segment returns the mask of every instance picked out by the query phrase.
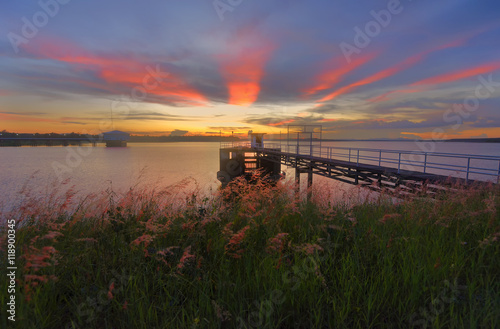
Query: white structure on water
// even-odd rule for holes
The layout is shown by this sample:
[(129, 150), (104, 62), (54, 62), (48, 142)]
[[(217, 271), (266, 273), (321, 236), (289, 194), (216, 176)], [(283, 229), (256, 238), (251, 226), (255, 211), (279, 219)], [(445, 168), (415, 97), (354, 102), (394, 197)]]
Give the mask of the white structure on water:
[(265, 133), (250, 133), (249, 136), (250, 134), (251, 147), (254, 148), (260, 148), (264, 147), (264, 137)]
[(122, 131), (115, 130), (113, 131), (103, 133), (103, 139), (105, 142), (107, 147), (125, 147), (127, 146), (127, 142), (130, 138), (130, 134), (127, 133)]

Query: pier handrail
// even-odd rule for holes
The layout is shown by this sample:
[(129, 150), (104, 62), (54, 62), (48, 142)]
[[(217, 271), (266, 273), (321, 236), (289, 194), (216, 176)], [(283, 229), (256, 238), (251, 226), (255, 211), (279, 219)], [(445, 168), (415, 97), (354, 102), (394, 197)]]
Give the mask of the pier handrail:
[[(337, 159), (347, 159), (349, 163), (355, 162), (358, 167), (361, 164), (369, 164), (374, 162), (379, 166), (386, 165), (393, 165), (393, 167), (398, 169), (398, 173), (402, 170), (417, 171), (415, 172), (429, 173), (429, 169), (446, 171), (447, 175), (456, 174), (463, 177), (467, 182), (470, 178), (471, 173), (472, 174), (496, 177), (497, 183), (500, 183), (500, 156), (479, 155), (452, 153), (396, 150), (391, 150), (360, 148), (336, 147), (327, 146), (317, 147), (313, 147), (309, 154), (332, 160)], [(462, 160), (463, 164), (451, 163), (446, 163), (445, 158), (452, 158), (456, 160)], [(491, 166), (485, 167), (487, 161)], [(290, 149), (295, 148), (292, 144)], [(477, 163), (482, 160), (482, 164)], [(344, 151), (344, 154), (338, 151)]]
[[(468, 182), (472, 175), (481, 175), (491, 177), (496, 177), (497, 183), (500, 183), (500, 156), (482, 155), (436, 152), (393, 150), (362, 148), (339, 147), (318, 145), (299, 145), (272, 143), (264, 143), (263, 150), (277, 150), (281, 153), (295, 154), (305, 157), (313, 157), (330, 160), (346, 160), (350, 163), (354, 163), (358, 166), (364, 164), (374, 164), (380, 167), (386, 167), (397, 168), (398, 174), (402, 170), (426, 173), (437, 173), (450, 176), (457, 175), (463, 178)], [(225, 142), (221, 144), (221, 148), (251, 148), (251, 142)], [(454, 159), (453, 163), (449, 163), (446, 159)]]
[[(219, 147), (223, 149), (228, 148), (251, 148), (251, 142), (222, 142)], [(281, 147), (279, 143), (264, 143), (264, 145), (261, 149), (280, 149)]]

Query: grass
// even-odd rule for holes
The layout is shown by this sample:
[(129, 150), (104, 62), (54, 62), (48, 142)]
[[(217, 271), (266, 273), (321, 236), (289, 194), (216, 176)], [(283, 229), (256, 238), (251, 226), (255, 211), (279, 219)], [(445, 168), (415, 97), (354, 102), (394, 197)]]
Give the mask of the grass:
[[(261, 180), (254, 184), (238, 181), (212, 197), (199, 200), (195, 194), (185, 194), (179, 202), (180, 185), (163, 190), (132, 190), (120, 198), (110, 192), (102, 199), (90, 197), (80, 202), (77, 208), (68, 207), (73, 194), (68, 192), (64, 199), (48, 198), (45, 203), (31, 198), (12, 213), (1, 216), (18, 218), (16, 233), (17, 261), (16, 323), (9, 321), (4, 313), (1, 319), (2, 327), (33, 328), (429, 328), (498, 328), (500, 324), (500, 219), (499, 215), (500, 191), (498, 186), (459, 188), (432, 199), (393, 200), (382, 195), (374, 200), (351, 206), (332, 202), (325, 189), (315, 190), (310, 201), (295, 198), (292, 186), (282, 182), (272, 187)], [(1, 232), (1, 270), (6, 269), (6, 225)], [(9, 298), (7, 279), (0, 282), (0, 302), (5, 306)]]

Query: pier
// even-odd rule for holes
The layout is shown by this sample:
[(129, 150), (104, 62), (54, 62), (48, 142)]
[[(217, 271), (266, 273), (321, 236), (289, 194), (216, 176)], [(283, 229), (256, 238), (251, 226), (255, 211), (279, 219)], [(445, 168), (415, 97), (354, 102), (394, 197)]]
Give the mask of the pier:
[(295, 169), (295, 180), (300, 184), (301, 174), (307, 174), (307, 186), (311, 187), (313, 183), (313, 176), (318, 175), (337, 180), (345, 183), (364, 186), (377, 191), (383, 190), (396, 194), (434, 193), (447, 185), (456, 184), (468, 184), (486, 182), (500, 183), (500, 156), (477, 155), (448, 153), (337, 147), (323, 145), (321, 126), (289, 126), (286, 140), (274, 143), (252, 141), (239, 143), (220, 143), (220, 170), (217, 175), (223, 186), (238, 176), (249, 175), (258, 168), (272, 176), (279, 175), (281, 164)]

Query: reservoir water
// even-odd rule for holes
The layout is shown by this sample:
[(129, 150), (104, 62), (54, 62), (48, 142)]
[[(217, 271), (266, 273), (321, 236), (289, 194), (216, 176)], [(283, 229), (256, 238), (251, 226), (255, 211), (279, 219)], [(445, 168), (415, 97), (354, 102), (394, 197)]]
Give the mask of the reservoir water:
[[(19, 205), (24, 195), (19, 193), (25, 185), (32, 195), (43, 195), (60, 185), (61, 191), (72, 186), (77, 191), (79, 196), (84, 196), (90, 193), (97, 193), (110, 189), (120, 194), (137, 185), (163, 188), (180, 183), (191, 189), (197, 188), (201, 193), (208, 193), (217, 189), (220, 184), (216, 179), (216, 174), (219, 169), (219, 143), (207, 142), (180, 142), (178, 143), (131, 143), (125, 148), (107, 148), (103, 146), (61, 147), (0, 147), (0, 209), (10, 209)], [(461, 143), (439, 142), (432, 145), (433, 151), (438, 152), (500, 156), (500, 143)], [(328, 146), (415, 151), (422, 151), (422, 146), (414, 142), (354, 142), (324, 142), (322, 146)], [(287, 170), (289, 179), (293, 178), (293, 170)], [(323, 177), (315, 176), (315, 182), (325, 180)]]

